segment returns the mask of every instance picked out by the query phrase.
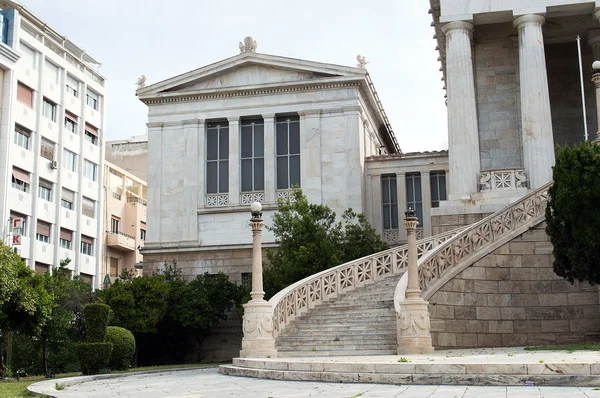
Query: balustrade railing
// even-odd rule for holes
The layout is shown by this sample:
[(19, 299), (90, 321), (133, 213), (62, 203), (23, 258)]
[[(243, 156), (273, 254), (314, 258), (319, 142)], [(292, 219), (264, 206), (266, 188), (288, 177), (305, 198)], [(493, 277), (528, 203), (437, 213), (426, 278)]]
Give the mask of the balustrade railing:
[(552, 183), (549, 183), (526, 195), (520, 200), (468, 227), (438, 246), (424, 257), (419, 265), (419, 281), (422, 292), (422, 297), (427, 298), (427, 290), (465, 260), (486, 247), (492, 245), (502, 239), (507, 238), (522, 227), (545, 216), (545, 210), (549, 198), (548, 191)]
[[(407, 245), (396, 247), (337, 266), (308, 277), (290, 286), (278, 293), (269, 300), (273, 313), (274, 336), (276, 337), (285, 327), (288, 323), (311, 308), (325, 301), (336, 297), (342, 294), (384, 278), (403, 272), (408, 265), (408, 254)], [(456, 235), (463, 228), (461, 228), (438, 235), (417, 242), (417, 252), (419, 257)]]

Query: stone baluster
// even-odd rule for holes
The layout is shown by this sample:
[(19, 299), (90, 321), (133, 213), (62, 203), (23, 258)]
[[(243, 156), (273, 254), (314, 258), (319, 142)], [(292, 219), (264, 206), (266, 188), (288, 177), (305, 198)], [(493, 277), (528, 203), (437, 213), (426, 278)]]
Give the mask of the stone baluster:
[(446, 71), (447, 102), (448, 106), (449, 176), (449, 200), (456, 200), (477, 191), (477, 182), (480, 169), (479, 140), (471, 43), (472, 23), (464, 21), (449, 22), (441, 28), (446, 36), (446, 58), (447, 62)]
[(524, 164), (530, 183), (530, 189), (536, 189), (552, 180), (552, 167), (555, 161), (554, 146), (551, 113), (542, 27), (546, 17), (536, 14), (527, 14), (514, 19), (514, 25), (518, 28), (519, 44), (520, 95), (521, 101), (522, 135)]

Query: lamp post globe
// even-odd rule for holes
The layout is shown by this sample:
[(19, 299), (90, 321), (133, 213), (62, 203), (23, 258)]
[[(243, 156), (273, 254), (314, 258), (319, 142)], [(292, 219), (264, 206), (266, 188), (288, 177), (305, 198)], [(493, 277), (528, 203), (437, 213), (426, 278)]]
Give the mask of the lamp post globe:
[(594, 74), (596, 73), (600, 73), (600, 61), (597, 60), (592, 63), (592, 67)]
[(250, 207), (252, 213), (260, 213), (262, 209), (262, 204), (256, 201), (252, 203)]

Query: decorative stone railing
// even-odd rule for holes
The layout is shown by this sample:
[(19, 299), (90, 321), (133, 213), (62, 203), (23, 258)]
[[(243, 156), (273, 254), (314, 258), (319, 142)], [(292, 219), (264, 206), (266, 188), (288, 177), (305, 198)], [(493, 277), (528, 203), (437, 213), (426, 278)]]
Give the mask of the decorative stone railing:
[[(400, 243), (400, 230), (398, 229), (388, 229), (382, 231), (382, 237), (383, 241), (387, 243), (388, 245), (392, 245)], [(419, 240), (423, 238), (423, 228), (417, 228), (416, 233), (416, 238)]]
[(436, 247), (421, 258), (419, 266), (419, 281), (422, 292), (421, 297), (427, 299), (454, 273), (459, 272), (458, 266), (476, 260), (495, 248), (516, 236), (545, 218), (545, 210), (549, 198), (548, 191), (552, 183), (548, 183), (501, 210), (468, 227)]
[(482, 171), (480, 176), (479, 185), (482, 192), (488, 191), (509, 190), (521, 188), (527, 188), (527, 177), (524, 169), (512, 169), (510, 170), (502, 170)]
[(254, 202), (264, 203), (265, 201), (265, 196), (264, 192), (253, 192), (249, 193), (242, 193), (241, 196), (241, 205), (250, 205)]
[(206, 201), (205, 203), (206, 207), (214, 207), (227, 206), (229, 203), (229, 195), (227, 194), (209, 194), (211, 195), (206, 195), (205, 199)]
[[(273, 311), (274, 338), (278, 335), (285, 327), (291, 321), (315, 306), (323, 302), (373, 282), (402, 272), (406, 269), (408, 252), (407, 245), (396, 247), (340, 265), (310, 276), (289, 286), (272, 297), (269, 301)], [(461, 228), (438, 235), (417, 242), (417, 252), (419, 257), (457, 234), (463, 229)]]

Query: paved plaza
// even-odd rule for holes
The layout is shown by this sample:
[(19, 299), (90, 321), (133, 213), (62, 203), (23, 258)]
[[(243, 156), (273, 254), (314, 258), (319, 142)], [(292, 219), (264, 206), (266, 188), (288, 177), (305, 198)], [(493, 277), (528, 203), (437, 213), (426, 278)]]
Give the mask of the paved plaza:
[(357, 397), (367, 398), (382, 397), (439, 398), (519, 398), (523, 397), (548, 398), (579, 398), (600, 397), (600, 391), (590, 387), (548, 387), (526, 386), (505, 387), (455, 386), (416, 386), (344, 383), (327, 383), (268, 380), (229, 376), (218, 374), (216, 368), (180, 371), (170, 371), (155, 373), (127, 375), (101, 380), (96, 380), (70, 386), (58, 391), (54, 388), (56, 380), (45, 381), (36, 384), (36, 390), (58, 398), (111, 397), (146, 398), (173, 397), (242, 397), (246, 398), (257, 397), (324, 397), (331, 398), (342, 397), (346, 398)]

